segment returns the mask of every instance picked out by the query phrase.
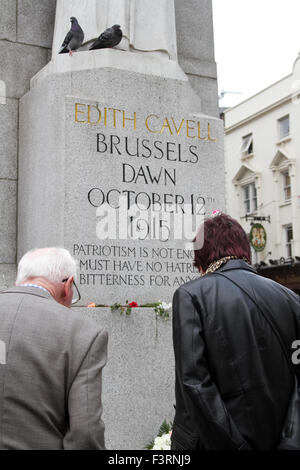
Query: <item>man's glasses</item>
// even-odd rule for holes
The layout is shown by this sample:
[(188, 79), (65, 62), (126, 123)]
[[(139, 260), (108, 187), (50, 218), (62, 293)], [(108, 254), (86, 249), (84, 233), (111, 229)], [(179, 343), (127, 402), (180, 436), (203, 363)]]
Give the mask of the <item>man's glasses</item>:
[[(73, 289), (73, 295), (72, 299), (71, 304), (74, 305), (80, 301), (81, 297), (79, 290), (74, 280), (73, 281), (73, 285), (75, 289)], [(65, 282), (69, 279), (65, 279), (61, 282)]]

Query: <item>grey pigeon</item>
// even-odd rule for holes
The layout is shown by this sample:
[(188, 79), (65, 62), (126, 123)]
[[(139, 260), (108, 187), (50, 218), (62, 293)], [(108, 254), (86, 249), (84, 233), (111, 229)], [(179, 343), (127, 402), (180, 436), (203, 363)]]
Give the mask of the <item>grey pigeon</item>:
[(72, 52), (77, 50), (82, 45), (84, 38), (84, 33), (77, 20), (74, 16), (70, 18), (71, 24), (71, 28), (69, 32), (68, 32), (66, 36), (59, 52), (59, 54), (69, 52), (70, 55), (72, 55)]
[(122, 30), (120, 29), (120, 25), (115, 25), (110, 28), (106, 29), (96, 40), (91, 46), (89, 49), (90, 50), (106, 48), (111, 48), (119, 44), (122, 39)]

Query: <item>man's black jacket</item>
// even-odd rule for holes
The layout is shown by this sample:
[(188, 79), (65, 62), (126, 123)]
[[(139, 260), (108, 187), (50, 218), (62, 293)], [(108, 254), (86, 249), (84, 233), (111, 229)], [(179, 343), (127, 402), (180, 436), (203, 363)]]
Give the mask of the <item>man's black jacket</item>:
[(253, 301), (235, 285), (231, 281), (216, 273), (223, 273), (234, 281), (243, 285), (259, 305), (262, 310), (272, 316), (280, 331), (291, 356), (294, 351), (291, 347), (294, 340), (300, 339), (300, 301), (299, 296), (275, 282), (260, 276), (243, 260), (231, 260), (215, 272), (181, 286), (175, 293), (173, 301), (173, 337), (176, 367), (176, 409), (172, 437), (172, 449), (205, 449), (209, 450), (222, 449), (275, 449), (280, 440), (282, 428), (293, 387), (293, 380), (278, 340), (268, 323)]

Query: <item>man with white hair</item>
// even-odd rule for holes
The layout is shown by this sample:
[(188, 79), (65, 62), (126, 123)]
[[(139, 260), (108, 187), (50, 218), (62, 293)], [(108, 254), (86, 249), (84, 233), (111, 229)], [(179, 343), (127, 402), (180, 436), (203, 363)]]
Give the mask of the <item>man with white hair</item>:
[(74, 282), (76, 271), (76, 262), (67, 250), (60, 248), (44, 248), (27, 252), (20, 261), (18, 267), (16, 286), (0, 293), (0, 449), (18, 450), (95, 449), (105, 449), (101, 394), (102, 382), (102, 370), (106, 363), (107, 351), (107, 332), (92, 321), (68, 308), (80, 299), (80, 294)]

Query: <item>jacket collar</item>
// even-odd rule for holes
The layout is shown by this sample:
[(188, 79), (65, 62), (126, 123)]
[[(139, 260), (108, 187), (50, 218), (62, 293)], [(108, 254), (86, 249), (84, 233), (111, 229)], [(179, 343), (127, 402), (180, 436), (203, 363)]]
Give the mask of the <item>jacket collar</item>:
[(34, 287), (19, 286), (15, 286), (1, 292), (1, 294), (9, 293), (28, 294), (46, 298), (54, 300), (50, 293), (38, 288)]
[(250, 265), (246, 262), (240, 259), (233, 259), (228, 261), (217, 270), (218, 272), (240, 269), (247, 270), (257, 274), (257, 271)]

